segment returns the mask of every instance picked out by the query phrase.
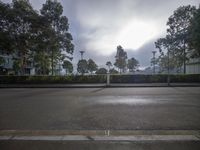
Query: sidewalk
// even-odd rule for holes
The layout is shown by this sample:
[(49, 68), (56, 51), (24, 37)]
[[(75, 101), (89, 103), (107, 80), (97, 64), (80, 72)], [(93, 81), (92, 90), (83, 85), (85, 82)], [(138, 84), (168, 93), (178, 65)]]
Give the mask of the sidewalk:
[(140, 83), (130, 84), (114, 83), (109, 84), (111, 85), (101, 84), (0, 84), (0, 88), (120, 88), (139, 87), (200, 87), (200, 83), (170, 83), (170, 86), (166, 83)]
[(193, 150), (199, 150), (200, 142), (199, 136), (199, 131), (180, 131), (182, 130), (176, 131), (158, 131), (160, 130), (152, 131), (125, 131), (119, 131), (121, 132), (115, 131), (103, 130), (101, 131), (78, 131), (74, 133), (74, 131), (70, 132), (54, 131), (35, 131), (37, 132), (32, 131), (28, 132), (24, 131), (20, 133), (15, 131), (13, 132), (1, 135), (0, 132), (0, 149), (3, 150), (28, 150), (26, 149), (33, 150), (37, 149), (40, 150), (52, 150), (56, 149), (63, 150), (67, 148), (69, 150), (79, 149), (84, 150), (92, 150), (96, 149), (107, 150), (120, 150), (124, 149), (129, 150), (136, 149), (145, 150), (149, 150), (149, 146), (151, 149), (158, 150), (166, 149), (175, 150), (179, 149), (184, 150), (192, 149)]

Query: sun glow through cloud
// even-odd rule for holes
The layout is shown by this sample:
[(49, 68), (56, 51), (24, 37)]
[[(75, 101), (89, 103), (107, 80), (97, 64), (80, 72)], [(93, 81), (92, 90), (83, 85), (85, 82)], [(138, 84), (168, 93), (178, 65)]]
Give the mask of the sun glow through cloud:
[(121, 45), (126, 49), (138, 50), (141, 47), (149, 41), (151, 40), (160, 34), (158, 28), (156, 27), (156, 23), (154, 23), (149, 21), (143, 22), (145, 21), (134, 20), (124, 24), (114, 30), (112, 28), (106, 27), (106, 28), (102, 30), (101, 28), (93, 33), (84, 34), (83, 37), (87, 38), (88, 43), (86, 45), (86, 49), (90, 50), (105, 56), (109, 55), (116, 51), (116, 46)]
[(118, 36), (117, 42), (120, 43), (126, 47), (127, 49), (131, 49), (136, 50), (143, 46), (143, 44), (144, 44), (153, 38), (157, 35), (158, 35), (158, 32), (156, 26), (152, 23), (150, 22), (134, 21), (124, 27), (121, 32)]

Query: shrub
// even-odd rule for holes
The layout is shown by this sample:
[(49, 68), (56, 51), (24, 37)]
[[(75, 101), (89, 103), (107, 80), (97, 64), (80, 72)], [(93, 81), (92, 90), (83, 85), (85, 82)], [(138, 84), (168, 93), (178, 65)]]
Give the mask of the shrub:
[[(3, 84), (60, 84), (87, 83), (106, 83), (106, 75), (87, 75), (83, 76), (79, 75), (72, 75), (70, 76), (0, 76), (0, 83)], [(168, 75), (111, 75), (110, 77), (111, 83), (166, 83), (167, 81)], [(170, 75), (170, 81), (174, 83), (178, 83), (183, 82), (187, 83), (192, 83), (196, 82), (200, 83), (200, 74), (196, 74), (194, 75)]]
[(104, 75), (93, 75), (89, 76), (0, 76), (0, 83), (3, 84), (62, 84), (79, 83), (105, 83), (106, 81), (106, 76)]
[[(111, 75), (111, 83), (166, 83), (168, 78), (168, 75)], [(170, 81), (175, 83), (186, 82), (186, 83), (200, 82), (200, 74), (196, 74), (192, 75), (170, 75)]]

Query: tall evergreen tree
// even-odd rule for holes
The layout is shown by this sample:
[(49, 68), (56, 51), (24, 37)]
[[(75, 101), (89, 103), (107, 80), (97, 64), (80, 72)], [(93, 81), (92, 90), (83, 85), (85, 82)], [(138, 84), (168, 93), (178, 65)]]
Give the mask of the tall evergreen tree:
[(56, 66), (63, 56), (63, 55), (60, 55), (64, 52), (67, 52), (67, 55), (65, 55), (67, 58), (71, 58), (72, 53), (73, 55), (74, 46), (71, 41), (73, 40), (71, 35), (68, 31), (69, 29), (69, 25), (68, 20), (66, 16), (62, 16), (63, 12), (63, 8), (61, 4), (59, 2), (51, 0), (47, 0), (42, 9), (41, 8), (41, 12), (42, 16), (44, 16), (50, 24), (53, 30), (52, 33), (56, 36), (50, 36), (49, 41), (49, 52), (51, 55), (51, 63), (52, 75), (54, 75), (55, 68)]
[(118, 46), (117, 49), (117, 53), (115, 57), (116, 60), (115, 61), (114, 65), (119, 69), (120, 73), (124, 72), (123, 73), (126, 71), (127, 61), (127, 54), (123, 48), (122, 46)]

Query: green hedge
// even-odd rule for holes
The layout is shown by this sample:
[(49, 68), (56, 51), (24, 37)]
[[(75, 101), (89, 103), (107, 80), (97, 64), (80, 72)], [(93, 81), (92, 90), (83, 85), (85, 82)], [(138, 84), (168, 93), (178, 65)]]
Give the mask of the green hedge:
[[(111, 75), (111, 83), (166, 83), (168, 78), (168, 75)], [(200, 83), (200, 74), (195, 74), (191, 75), (170, 75), (170, 82), (177, 83), (185, 82), (186, 83), (192, 83), (196, 82)]]
[(3, 84), (63, 84), (80, 83), (105, 83), (106, 81), (106, 76), (104, 75), (90, 75), (86, 76), (0, 76), (0, 83)]
[[(60, 84), (85, 83), (106, 83), (106, 75), (87, 75), (85, 76), (0, 76), (0, 84)], [(111, 83), (166, 83), (167, 81), (168, 75), (111, 75), (110, 77)], [(189, 83), (200, 83), (200, 74), (195, 74), (197, 75), (170, 75), (170, 81), (174, 83), (178, 83), (182, 82)]]
[(150, 75), (112, 75), (111, 78), (111, 83), (145, 83), (160, 82), (160, 83), (162, 82), (166, 82), (167, 80), (167, 76), (159, 75), (154, 76)]

